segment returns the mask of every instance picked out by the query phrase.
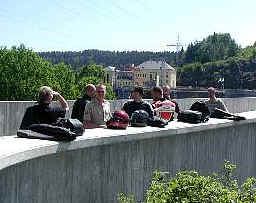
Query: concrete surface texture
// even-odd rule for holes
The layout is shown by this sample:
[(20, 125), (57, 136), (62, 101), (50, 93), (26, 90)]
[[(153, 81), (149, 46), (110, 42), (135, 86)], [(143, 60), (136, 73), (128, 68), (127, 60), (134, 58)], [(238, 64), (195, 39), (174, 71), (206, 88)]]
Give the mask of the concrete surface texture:
[[(19, 127), (25, 111), (27, 107), (35, 103), (31, 101), (27, 102), (21, 101), (0, 101), (0, 136), (14, 135)], [(243, 112), (256, 110), (256, 97), (250, 97), (246, 98), (223, 98), (223, 100), (227, 106), (230, 112), (234, 113), (238, 113)], [(187, 99), (177, 99), (181, 110), (189, 109), (192, 103), (198, 100), (204, 100), (199, 98), (189, 98)], [(120, 110), (122, 106), (127, 100), (112, 100), (111, 103), (111, 109), (112, 111), (116, 110)], [(72, 110), (72, 108), (74, 101), (68, 101), (70, 106), (70, 110), (65, 116), (70, 117)]]
[(150, 183), (154, 170), (167, 171), (172, 175), (182, 169), (197, 169), (203, 174), (209, 174), (219, 171), (226, 159), (239, 166), (235, 174), (240, 181), (249, 176), (256, 176), (256, 139), (255, 135), (256, 125), (256, 111), (241, 113), (247, 120), (237, 122), (223, 119), (210, 119), (207, 123), (191, 124), (174, 121), (163, 129), (150, 127), (139, 128), (129, 127), (125, 130), (95, 129), (86, 130), (83, 136), (71, 142), (59, 142), (21, 138), (14, 136), (0, 136), (0, 203), (56, 203), (117, 202), (117, 194), (121, 192), (134, 194), (137, 200), (142, 200), (144, 192)]

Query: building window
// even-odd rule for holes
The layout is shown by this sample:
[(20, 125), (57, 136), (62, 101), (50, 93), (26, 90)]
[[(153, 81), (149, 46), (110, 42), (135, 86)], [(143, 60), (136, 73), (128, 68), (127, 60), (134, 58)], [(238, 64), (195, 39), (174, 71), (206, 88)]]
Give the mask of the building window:
[(166, 78), (168, 78), (168, 74), (166, 74)]

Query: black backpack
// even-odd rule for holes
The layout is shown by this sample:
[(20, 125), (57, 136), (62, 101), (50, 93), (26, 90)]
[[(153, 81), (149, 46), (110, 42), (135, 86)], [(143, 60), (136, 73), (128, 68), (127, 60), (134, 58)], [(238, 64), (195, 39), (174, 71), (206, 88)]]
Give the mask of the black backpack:
[(82, 135), (84, 131), (84, 127), (82, 122), (80, 120), (76, 119), (59, 118), (55, 124), (53, 124), (53, 125), (61, 127), (68, 129), (72, 132), (76, 134), (77, 136), (81, 136)]
[(199, 123), (208, 121), (210, 116), (210, 112), (208, 108), (204, 102), (202, 101), (196, 101), (191, 105), (190, 110), (181, 111), (178, 115), (177, 119), (180, 121), (190, 123)]
[(77, 119), (66, 119), (62, 118), (53, 124), (33, 124), (28, 127), (29, 128), (27, 129), (31, 131), (24, 130), (19, 130), (17, 134), (19, 136), (17, 137), (29, 138), (33, 138), (49, 140), (60, 141), (70, 141), (74, 140), (78, 136), (82, 135), (84, 131), (83, 124)]
[(205, 122), (209, 120), (210, 114), (210, 112), (204, 101), (197, 101), (195, 102), (191, 105), (190, 110), (194, 111), (198, 111), (202, 113), (201, 122)]
[(184, 110), (186, 111), (181, 111), (178, 115), (177, 117), (178, 121), (189, 123), (194, 123), (192, 124), (201, 123), (203, 119), (202, 118), (202, 113), (198, 111), (188, 110)]

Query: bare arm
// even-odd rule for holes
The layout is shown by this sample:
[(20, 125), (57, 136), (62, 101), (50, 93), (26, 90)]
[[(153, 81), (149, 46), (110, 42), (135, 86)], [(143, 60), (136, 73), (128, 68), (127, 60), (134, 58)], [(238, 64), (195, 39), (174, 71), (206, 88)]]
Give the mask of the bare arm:
[(221, 109), (229, 113), (229, 112), (225, 104), (221, 99), (220, 101)]
[(68, 110), (69, 110), (69, 106), (66, 100), (57, 92), (53, 92), (54, 98), (56, 98), (60, 104), (63, 109)]

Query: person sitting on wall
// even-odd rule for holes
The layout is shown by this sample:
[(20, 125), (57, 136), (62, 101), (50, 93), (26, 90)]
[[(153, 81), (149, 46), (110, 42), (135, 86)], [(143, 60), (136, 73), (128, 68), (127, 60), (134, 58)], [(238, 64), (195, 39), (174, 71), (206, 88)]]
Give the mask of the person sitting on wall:
[(96, 128), (105, 127), (106, 122), (110, 119), (111, 115), (110, 108), (110, 103), (106, 100), (104, 98), (106, 94), (106, 86), (102, 84), (98, 84), (96, 87), (96, 95), (95, 99), (94, 99), (85, 106), (84, 115), (84, 119), (83, 123), (85, 128)]
[(155, 86), (157, 87), (153, 87), (151, 91), (152, 97), (153, 99), (152, 104), (153, 110), (155, 107), (155, 103), (159, 101), (163, 101), (166, 99), (164, 98), (163, 97), (163, 91), (161, 87)]
[(131, 97), (132, 101), (129, 101), (124, 104), (122, 109), (128, 114), (131, 119), (131, 117), (133, 112), (137, 110), (142, 110), (146, 111), (149, 115), (150, 118), (153, 118), (153, 109), (151, 105), (147, 102), (142, 100), (143, 96), (143, 88), (141, 87), (135, 87), (131, 95)]
[(166, 121), (172, 121), (174, 118), (174, 113), (176, 106), (171, 100), (167, 100), (167, 99), (163, 97), (163, 91), (161, 87), (154, 87), (151, 92), (152, 94), (153, 99), (152, 106), (154, 110), (155, 115), (162, 119), (163, 119)]
[(96, 91), (96, 87), (92, 84), (87, 84), (85, 88), (85, 93), (83, 97), (78, 99), (74, 102), (71, 118), (77, 119), (81, 121), (83, 124), (84, 111), (86, 104), (90, 102), (93, 97), (94, 99)]
[(221, 109), (222, 110), (226, 112), (228, 112), (228, 110), (226, 106), (223, 101), (219, 98), (216, 98), (215, 91), (216, 90), (212, 87), (208, 88), (208, 98), (209, 96), (208, 100), (205, 101), (205, 103), (208, 108), (211, 114), (213, 112), (215, 108)]
[(169, 100), (175, 104), (175, 111), (178, 115), (180, 113), (180, 109), (178, 104), (176, 100), (172, 99), (171, 100), (170, 94), (171, 96), (171, 89), (169, 85), (165, 85), (164, 87), (163, 85), (163, 98), (166, 98), (164, 99)]
[[(27, 108), (21, 123), (20, 128), (21, 129), (28, 129), (30, 125), (35, 124), (51, 124), (55, 123), (58, 119), (59, 118), (64, 118), (66, 111), (70, 109), (69, 108), (67, 101), (57, 92), (53, 91), (50, 87), (46, 86), (42, 86), (39, 90), (39, 98), (38, 102), (34, 106), (30, 107)], [(58, 99), (56, 100), (60, 103), (52, 103), (53, 99)]]

